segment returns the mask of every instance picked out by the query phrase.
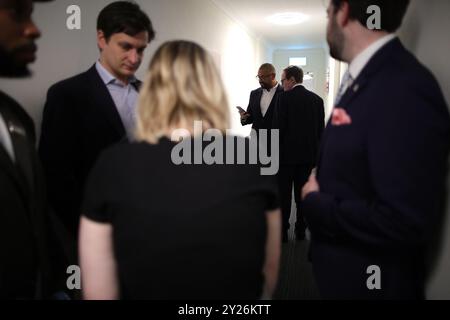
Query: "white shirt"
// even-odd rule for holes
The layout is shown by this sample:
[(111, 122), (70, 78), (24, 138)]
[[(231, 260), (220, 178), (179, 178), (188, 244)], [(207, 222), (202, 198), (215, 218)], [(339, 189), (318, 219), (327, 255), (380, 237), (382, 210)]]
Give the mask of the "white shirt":
[(278, 82), (273, 88), (269, 90), (263, 89), (263, 93), (262, 95), (260, 104), (262, 116), (264, 117), (267, 112), (273, 98), (276, 92), (278, 87)]
[(0, 115), (0, 143), (4, 148), (13, 161), (14, 163), (15, 161), (15, 156), (11, 138), (6, 124), (1, 114)]
[(98, 60), (96, 66), (97, 71), (105, 84), (114, 102), (128, 136), (129, 138), (133, 137), (136, 120), (136, 111), (138, 96), (139, 94), (134, 85), (137, 80), (134, 76), (129, 79), (129, 84), (125, 85), (108, 72)]
[(351, 77), (351, 81), (347, 81), (347, 83), (344, 83), (343, 92), (345, 92), (348, 87), (352, 85), (353, 81), (358, 77), (361, 72), (373, 56), (384, 46), (391, 41), (397, 37), (395, 34), (389, 34), (376, 41), (356, 56), (352, 61), (349, 66), (348, 71)]

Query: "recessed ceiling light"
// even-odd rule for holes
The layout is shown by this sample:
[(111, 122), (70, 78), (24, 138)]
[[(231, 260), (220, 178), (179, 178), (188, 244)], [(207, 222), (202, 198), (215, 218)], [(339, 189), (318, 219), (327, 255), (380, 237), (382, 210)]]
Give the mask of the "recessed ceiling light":
[(286, 12), (284, 13), (278, 13), (270, 16), (266, 18), (266, 20), (273, 24), (278, 25), (286, 26), (290, 25), (294, 25), (302, 23), (309, 19), (309, 16), (306, 15), (298, 12)]

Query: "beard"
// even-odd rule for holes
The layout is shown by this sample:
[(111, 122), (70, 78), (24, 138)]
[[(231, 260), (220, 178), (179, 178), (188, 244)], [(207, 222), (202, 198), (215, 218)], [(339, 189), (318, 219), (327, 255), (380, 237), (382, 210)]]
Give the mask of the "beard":
[(272, 88), (270, 84), (264, 82), (260, 82), (260, 86), (264, 89), (268, 90)]
[(339, 28), (336, 21), (335, 17), (334, 15), (331, 19), (327, 34), (327, 40), (330, 50), (330, 55), (335, 59), (340, 61), (344, 61), (343, 57), (344, 43), (344, 36), (342, 32)]
[(26, 64), (20, 65), (14, 58), (14, 52), (9, 52), (0, 45), (0, 76), (5, 77), (18, 78), (22, 78), (27, 77), (31, 75), (31, 71), (29, 69)]

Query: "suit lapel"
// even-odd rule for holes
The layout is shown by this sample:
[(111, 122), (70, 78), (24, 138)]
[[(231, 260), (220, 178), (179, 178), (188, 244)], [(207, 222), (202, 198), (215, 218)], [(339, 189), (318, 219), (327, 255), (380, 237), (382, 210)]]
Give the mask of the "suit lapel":
[(125, 136), (126, 132), (123, 124), (114, 102), (106, 86), (102, 80), (96, 69), (95, 65), (90, 69), (88, 70), (88, 74), (90, 85), (89, 89), (92, 95), (91, 95), (95, 107), (101, 108), (106, 118), (117, 132), (120, 136)]
[(261, 110), (261, 102), (263, 91), (263, 90), (264, 89), (260, 88), (257, 93), (257, 100), (256, 98), (257, 105), (254, 107), (256, 107), (257, 117), (258, 118), (262, 119), (263, 118)]
[[(30, 188), (25, 176), (21, 174), (19, 166), (22, 164), (24, 159), (16, 159), (16, 163), (13, 162), (3, 145), (0, 144), (0, 167), (4, 167), (5, 171), (16, 184), (24, 197), (25, 203), (29, 193)], [(18, 132), (20, 132), (26, 136), (22, 137), (25, 139), (27, 134), (25, 130), (18, 121), (15, 114), (11, 109), (20, 108), (15, 106), (17, 103), (12, 99), (0, 92), (0, 113), (3, 117), (9, 131), (11, 126)], [(9, 132), (14, 152), (21, 149), (19, 148), (18, 141), (13, 136), (11, 132)], [(16, 156), (16, 157), (20, 156), (20, 152)]]
[[(400, 50), (405, 50), (399, 39), (398, 38), (389, 42), (376, 53), (369, 61), (357, 78), (347, 90), (341, 99), (339, 106), (334, 106), (337, 108), (342, 108), (347, 110), (355, 98), (362, 92), (369, 82), (371, 76), (382, 68), (387, 59)], [(324, 132), (320, 148), (318, 163), (320, 165), (324, 150), (327, 138), (330, 133), (330, 128), (332, 119), (332, 115), (328, 122)]]
[(364, 75), (360, 75), (352, 84), (347, 90), (341, 99), (339, 106), (335, 107), (347, 109), (347, 107), (351, 102), (362, 91), (366, 85), (368, 79)]
[(24, 203), (28, 203), (29, 192), (29, 188), (25, 179), (25, 177), (19, 174), (19, 170), (13, 162), (9, 155), (7, 153), (3, 146), (0, 145), (0, 168), (4, 169), (3, 171), (7, 174), (16, 185), (18, 190), (20, 190), (20, 193), (24, 200)]
[(345, 93), (340, 102), (338, 107), (346, 108), (358, 95), (364, 88), (368, 83), (371, 77), (375, 73), (379, 71), (385, 63), (392, 55), (394, 53), (404, 49), (399, 39), (395, 39), (387, 43), (387, 44), (383, 47), (372, 57), (353, 83), (348, 89)]

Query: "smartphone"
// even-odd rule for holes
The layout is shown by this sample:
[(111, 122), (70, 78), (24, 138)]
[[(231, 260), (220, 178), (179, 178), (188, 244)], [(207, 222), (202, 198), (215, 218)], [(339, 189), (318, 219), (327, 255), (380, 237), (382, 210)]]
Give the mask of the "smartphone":
[(240, 107), (236, 107), (239, 111), (241, 113), (246, 113), (246, 111)]

